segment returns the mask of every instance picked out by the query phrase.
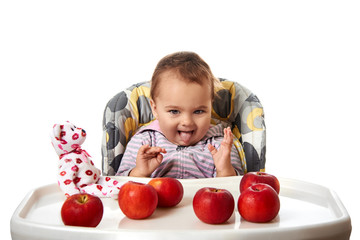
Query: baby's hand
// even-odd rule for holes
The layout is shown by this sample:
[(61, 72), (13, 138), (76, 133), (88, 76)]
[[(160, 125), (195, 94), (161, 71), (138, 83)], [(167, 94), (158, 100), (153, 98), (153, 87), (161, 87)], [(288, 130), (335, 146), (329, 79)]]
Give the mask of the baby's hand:
[(166, 151), (164, 148), (156, 147), (151, 147), (147, 144), (140, 147), (140, 148), (137, 155), (136, 164), (135, 168), (130, 172), (130, 176), (141, 177), (149, 177), (152, 173), (161, 163), (163, 159), (163, 155), (160, 153), (166, 153)]
[(209, 143), (208, 148), (212, 155), (216, 169), (217, 173), (217, 177), (228, 176), (233, 176), (237, 175), (231, 163), (231, 150), (233, 142), (233, 136), (230, 127), (228, 127), (224, 129), (224, 137), (218, 150), (213, 146)]

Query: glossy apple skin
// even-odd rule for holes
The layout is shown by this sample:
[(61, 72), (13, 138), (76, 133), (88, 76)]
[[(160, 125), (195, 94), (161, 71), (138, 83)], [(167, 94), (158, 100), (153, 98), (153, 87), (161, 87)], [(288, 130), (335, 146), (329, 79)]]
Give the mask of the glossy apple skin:
[(135, 219), (142, 219), (150, 217), (156, 209), (158, 202), (158, 198), (156, 190), (151, 185), (137, 182), (129, 181), (123, 185), (120, 189), (118, 197), (118, 203), (121, 210), (128, 218)]
[(233, 213), (235, 205), (234, 199), (232, 195), (228, 190), (224, 189), (218, 189), (209, 187), (205, 187), (198, 190), (195, 195), (193, 199), (193, 209), (197, 217), (202, 221), (209, 224), (220, 224), (226, 222), (230, 218)]
[(274, 188), (278, 195), (280, 191), (280, 184), (278, 180), (275, 176), (268, 173), (260, 172), (248, 172), (250, 173), (246, 173), (242, 178), (240, 182), (240, 191), (241, 193), (246, 189), (252, 185), (255, 184), (260, 183), (264, 183), (269, 185)]
[(92, 227), (96, 227), (100, 222), (103, 216), (103, 205), (101, 200), (99, 197), (88, 194), (82, 193), (84, 194), (75, 194), (67, 198), (63, 204), (61, 210), (61, 216), (62, 220), (65, 225), (73, 226)]
[(241, 216), (246, 220), (252, 222), (259, 223), (263, 223), (268, 222), (272, 220), (277, 216), (280, 209), (280, 200), (278, 195), (274, 189), (267, 184), (259, 183), (251, 186), (242, 192), (239, 197), (238, 202), (238, 210)]
[(153, 186), (157, 192), (158, 196), (158, 207), (173, 207), (177, 205), (182, 200), (184, 191), (183, 188), (182, 184), (177, 179), (166, 177), (162, 178), (155, 178), (151, 180), (150, 180), (148, 184)]

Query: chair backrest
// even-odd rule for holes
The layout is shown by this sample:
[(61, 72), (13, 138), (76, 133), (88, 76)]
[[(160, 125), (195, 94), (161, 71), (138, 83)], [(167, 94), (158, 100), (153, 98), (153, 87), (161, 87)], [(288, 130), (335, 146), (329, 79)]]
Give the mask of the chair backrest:
[[(218, 96), (213, 102), (212, 117), (211, 123), (216, 124), (221, 123), (224, 127), (230, 126), (235, 137), (234, 143), (238, 150), (242, 164), (245, 173), (253, 171), (265, 171), (266, 154), (266, 133), (263, 108), (258, 98), (246, 88), (238, 83), (223, 79), (220, 80), (224, 88), (216, 92)], [(103, 122), (102, 157), (102, 167), (103, 175), (108, 176), (115, 175), (119, 167), (127, 143), (140, 127), (148, 124), (154, 120), (150, 105), (150, 82), (144, 82), (135, 84), (114, 96), (107, 104), (104, 111)]]

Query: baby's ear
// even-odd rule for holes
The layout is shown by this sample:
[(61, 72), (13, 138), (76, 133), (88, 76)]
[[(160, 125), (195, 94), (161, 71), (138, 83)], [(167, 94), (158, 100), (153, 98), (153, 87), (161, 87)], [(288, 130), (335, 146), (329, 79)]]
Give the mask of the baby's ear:
[(150, 99), (150, 104), (152, 112), (152, 113), (157, 120), (158, 113), (157, 115), (157, 110), (156, 105), (153, 99)]
[(56, 123), (53, 127), (53, 132), (55, 139), (60, 140), (61, 138), (61, 131), (63, 127), (63, 125), (57, 124)]

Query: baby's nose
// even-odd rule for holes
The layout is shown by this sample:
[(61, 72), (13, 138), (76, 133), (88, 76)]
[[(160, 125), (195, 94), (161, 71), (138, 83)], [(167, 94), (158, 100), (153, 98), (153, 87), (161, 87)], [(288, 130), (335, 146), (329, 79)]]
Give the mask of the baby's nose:
[(188, 126), (193, 124), (193, 120), (191, 116), (189, 116), (185, 115), (182, 120), (182, 125), (187, 126)]

